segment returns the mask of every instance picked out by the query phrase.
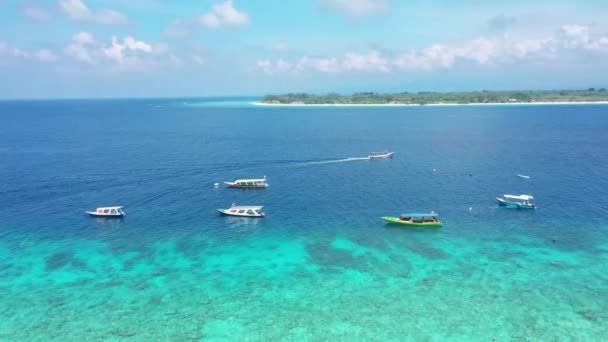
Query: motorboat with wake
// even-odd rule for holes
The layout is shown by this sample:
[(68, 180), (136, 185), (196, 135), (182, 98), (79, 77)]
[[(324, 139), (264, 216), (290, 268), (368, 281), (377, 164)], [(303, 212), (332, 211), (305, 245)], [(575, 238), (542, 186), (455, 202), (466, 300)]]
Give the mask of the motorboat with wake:
[(371, 152), (368, 156), (369, 159), (383, 159), (392, 158), (394, 154), (394, 152), (391, 152), (385, 151), (383, 152)]

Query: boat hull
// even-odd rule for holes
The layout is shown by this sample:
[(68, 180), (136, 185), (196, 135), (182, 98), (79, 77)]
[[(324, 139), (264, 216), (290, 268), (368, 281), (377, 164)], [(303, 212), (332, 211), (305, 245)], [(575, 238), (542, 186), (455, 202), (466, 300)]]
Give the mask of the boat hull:
[(518, 209), (534, 209), (537, 207), (534, 205), (526, 205), (521, 203), (515, 202), (510, 202), (500, 198), (497, 198), (497, 201), (500, 206), (503, 206), (507, 208)]
[(240, 185), (235, 183), (229, 182), (224, 182), (224, 184), (228, 186), (228, 187), (246, 189), (263, 189), (268, 187), (268, 185), (256, 185), (248, 186)]
[(87, 210), (86, 214), (92, 217), (105, 218), (124, 218), (125, 215), (123, 214), (99, 214), (95, 212), (88, 212)]
[(218, 209), (218, 212), (223, 215), (227, 216), (242, 217), (257, 218), (261, 218), (265, 216), (265, 214), (264, 213), (258, 214), (237, 213), (233, 213), (229, 212), (229, 209)]
[(382, 220), (392, 224), (398, 224), (417, 227), (441, 227), (443, 224), (440, 222), (423, 222), (419, 223), (400, 220), (399, 218), (395, 217), (382, 217)]

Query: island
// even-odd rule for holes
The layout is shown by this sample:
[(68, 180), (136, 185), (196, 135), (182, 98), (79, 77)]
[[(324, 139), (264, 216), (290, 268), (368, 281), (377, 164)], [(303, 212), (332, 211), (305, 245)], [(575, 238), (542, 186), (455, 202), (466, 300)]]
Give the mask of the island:
[(503, 104), (586, 103), (608, 103), (608, 91), (604, 88), (590, 88), (583, 90), (539, 90), (517, 91), (492, 91), (450, 92), (420, 92), (412, 93), (408, 92), (394, 93), (361, 92), (350, 95), (344, 95), (336, 93), (331, 93), (324, 95), (319, 95), (303, 93), (291, 93), (280, 95), (266, 95), (261, 101), (256, 103), (262, 105), (448, 105), (471, 104)]

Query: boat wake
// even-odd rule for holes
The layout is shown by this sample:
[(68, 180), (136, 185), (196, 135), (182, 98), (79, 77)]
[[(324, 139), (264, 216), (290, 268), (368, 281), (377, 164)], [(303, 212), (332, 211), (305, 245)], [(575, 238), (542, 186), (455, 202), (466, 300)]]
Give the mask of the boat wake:
[(355, 161), (366, 160), (370, 160), (370, 158), (368, 157), (353, 157), (351, 158), (347, 158), (331, 160), (319, 161), (313, 161), (299, 164), (297, 164), (301, 166), (306, 165), (327, 164), (332, 163), (338, 163)]

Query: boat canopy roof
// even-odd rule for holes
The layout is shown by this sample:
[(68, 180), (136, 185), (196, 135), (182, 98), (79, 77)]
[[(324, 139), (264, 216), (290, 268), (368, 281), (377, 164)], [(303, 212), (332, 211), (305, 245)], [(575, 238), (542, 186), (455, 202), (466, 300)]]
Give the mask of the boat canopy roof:
[(101, 207), (97, 208), (97, 210), (110, 209), (120, 209), (124, 207), (121, 206), (114, 206), (110, 207)]
[(439, 215), (436, 213), (403, 213), (399, 216), (404, 217), (436, 217)]
[(267, 180), (264, 178), (262, 179), (239, 179), (234, 182), (264, 182)]
[(528, 201), (533, 199), (533, 196), (529, 195), (523, 195), (525, 194), (519, 195), (509, 195), (505, 194), (504, 197), (509, 199), (513, 199), (520, 200)]
[(233, 206), (229, 209), (244, 210), (260, 210), (265, 207), (262, 206)]

